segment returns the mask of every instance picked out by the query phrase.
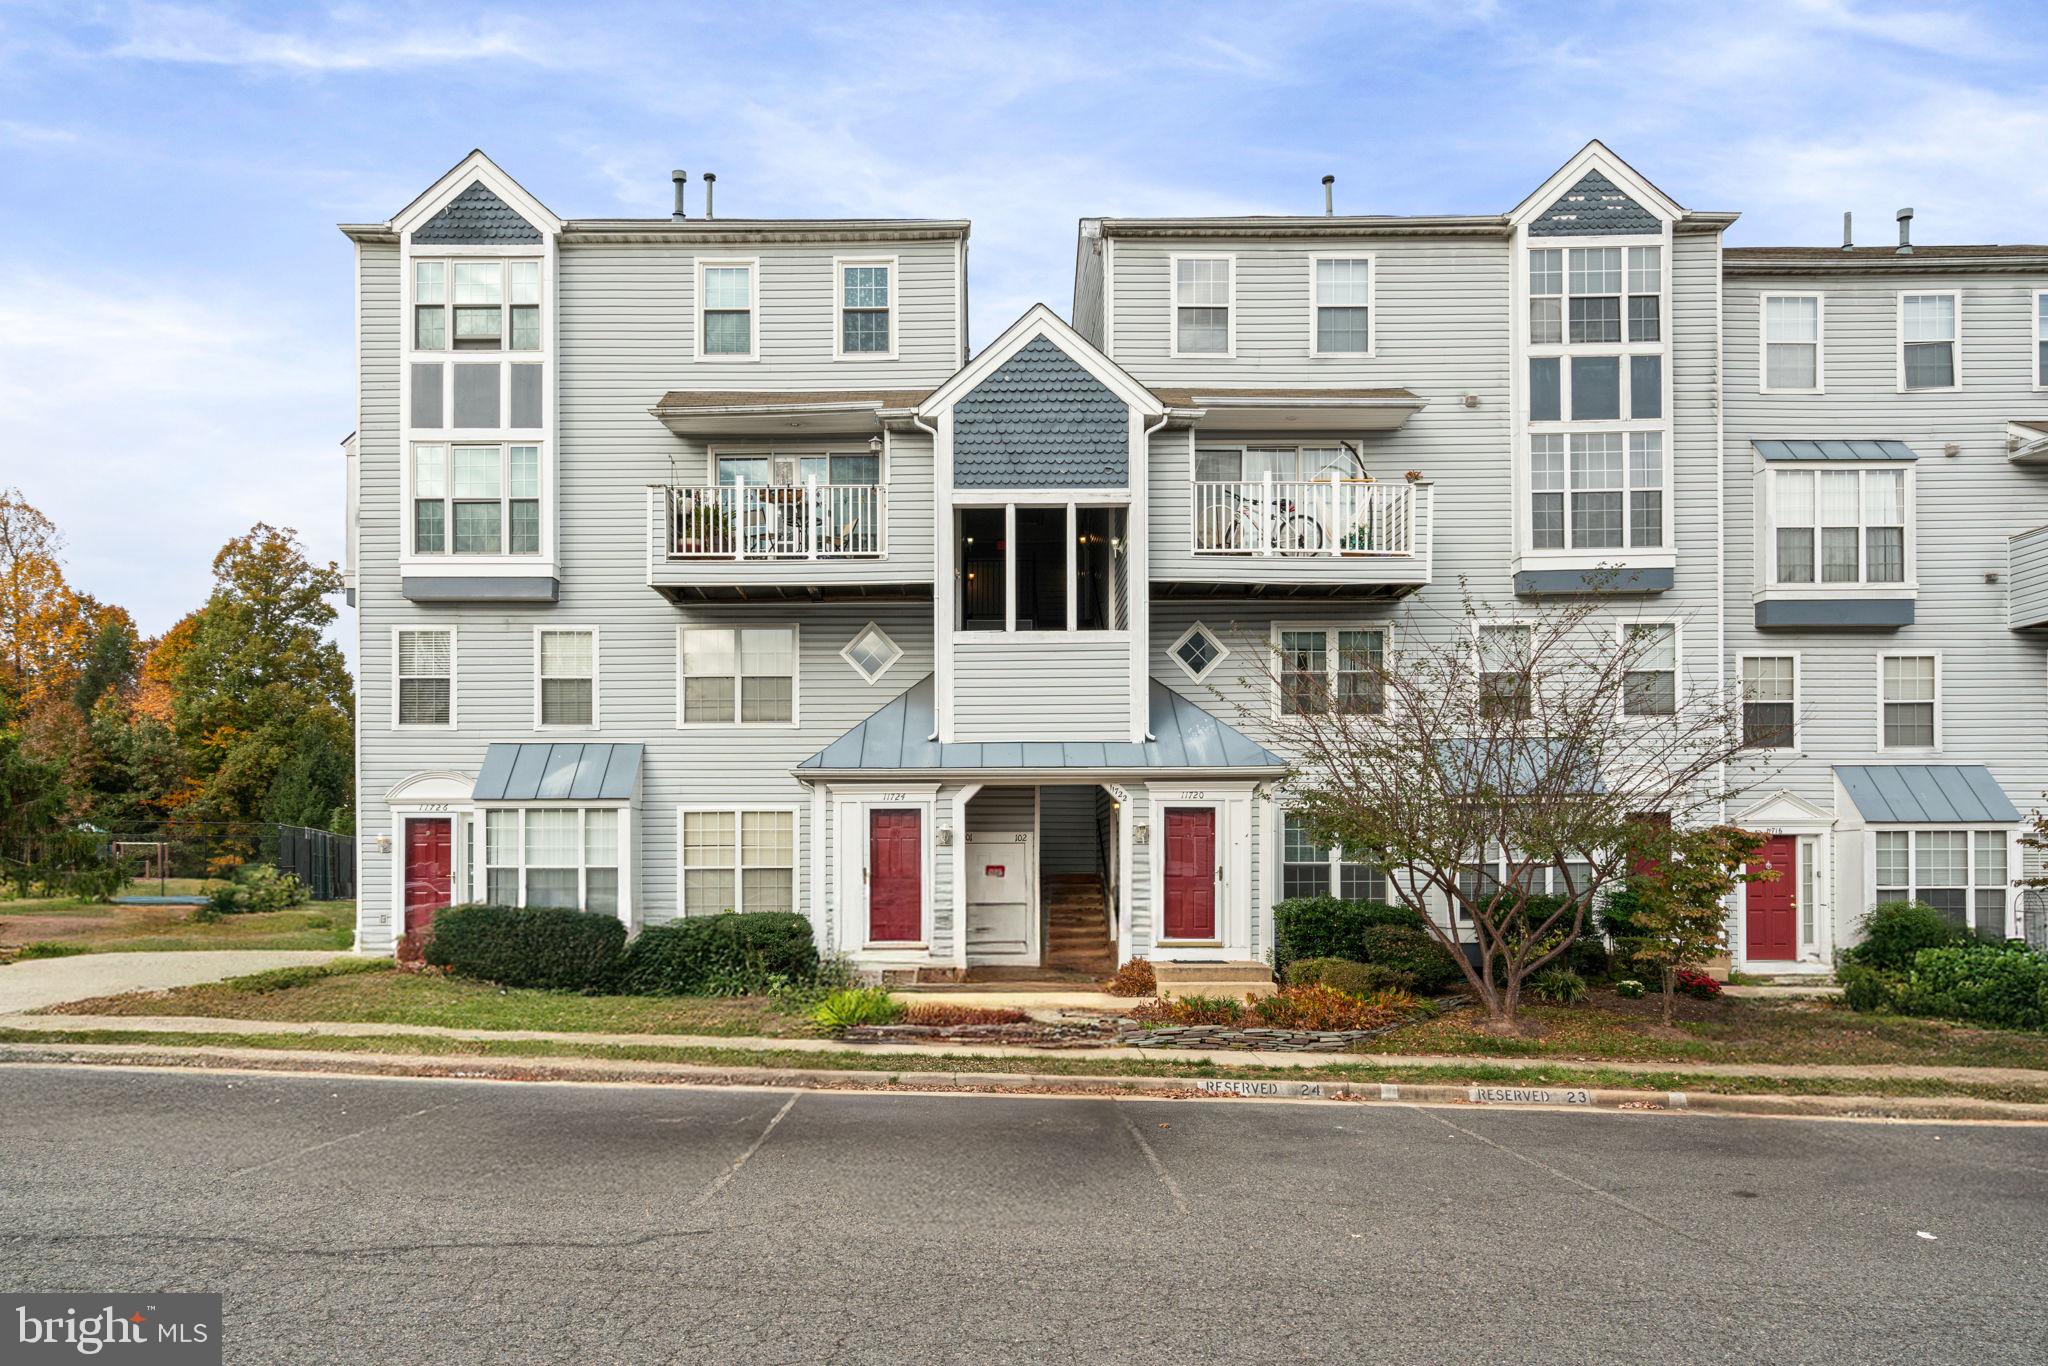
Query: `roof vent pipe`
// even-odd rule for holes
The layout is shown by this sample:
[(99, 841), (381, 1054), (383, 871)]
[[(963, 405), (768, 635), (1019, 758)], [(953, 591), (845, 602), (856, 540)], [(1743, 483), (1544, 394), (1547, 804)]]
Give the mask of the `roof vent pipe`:
[(682, 169), (676, 169), (671, 172), (674, 189), (674, 209), (671, 217), (678, 222), (687, 218), (685, 201), (687, 178), (687, 172)]
[(1335, 176), (1326, 174), (1322, 179), (1325, 203), (1325, 216), (1334, 216), (1334, 203), (1333, 188)]
[(1897, 211), (1897, 218), (1899, 229), (1899, 243), (1896, 254), (1912, 254), (1913, 250), (1910, 240), (1910, 227), (1915, 211), (1908, 206)]
[(1850, 211), (1845, 211), (1843, 215), (1843, 229), (1842, 250), (1848, 251), (1853, 249), (1852, 221), (1852, 215)]
[(708, 220), (715, 217), (713, 206), (713, 198), (716, 178), (715, 173), (705, 172), (703, 178), (706, 194), (706, 200), (705, 215)]

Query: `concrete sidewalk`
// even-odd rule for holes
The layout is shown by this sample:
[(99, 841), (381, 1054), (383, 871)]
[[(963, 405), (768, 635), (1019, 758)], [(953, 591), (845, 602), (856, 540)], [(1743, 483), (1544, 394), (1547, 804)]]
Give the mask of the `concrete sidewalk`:
[(1560, 1057), (1315, 1053), (1125, 1047), (1048, 1049), (999, 1044), (853, 1044), (830, 1038), (784, 1038), (467, 1029), (386, 1023), (265, 1021), (207, 1017), (0, 1014), (0, 1029), (30, 1032), (105, 1031), (325, 1037), (422, 1037), (464, 1041), (513, 1041), (612, 1046), (817, 1054), (849, 1052), (914, 1059), (919, 1057), (1080, 1059), (1300, 1069), (1340, 1065), (1406, 1067), (1595, 1068), (1634, 1074), (1678, 1074), (1711, 1077), (1919, 1080), (2048, 1086), (2048, 1070), (1999, 1067), (1949, 1067), (1896, 1064), (1817, 1064), (1709, 1063), (1674, 1061), (1609, 1061)]
[(194, 950), (190, 951), (112, 952), (20, 961), (0, 967), (0, 1016), (36, 1010), (68, 1002), (130, 992), (164, 990), (201, 984), (282, 967), (322, 964), (347, 955), (340, 951), (231, 950)]

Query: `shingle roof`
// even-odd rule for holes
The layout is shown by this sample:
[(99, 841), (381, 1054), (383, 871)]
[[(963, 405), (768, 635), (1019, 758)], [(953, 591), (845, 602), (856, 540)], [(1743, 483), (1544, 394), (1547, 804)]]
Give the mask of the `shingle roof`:
[(1655, 233), (1661, 230), (1659, 220), (1598, 171), (1588, 171), (1579, 181), (1542, 212), (1529, 226), (1530, 236), (1618, 235)]
[(489, 744), (473, 792), (473, 800), (499, 802), (629, 800), (635, 795), (644, 746), (639, 744), (508, 742)]
[(1411, 390), (1398, 388), (1224, 387), (1202, 386), (1182, 388), (1152, 388), (1153, 394), (1163, 403), (1172, 407), (1198, 406), (1205, 400), (1228, 402), (1235, 400), (1302, 400), (1423, 402)]
[(953, 412), (953, 484), (965, 488), (1079, 488), (1120, 486), (1128, 482), (1129, 408), (1094, 375), (1047, 337), (1039, 336), (1018, 350), (956, 403)]
[(1894, 440), (1771, 440), (1754, 440), (1753, 445), (1760, 457), (1767, 461), (1914, 461), (1918, 456), (1906, 443)]
[(1940, 824), (1977, 823), (2016, 824), (2022, 817), (1984, 764), (1895, 764), (1891, 765), (1835, 765), (1834, 772), (1865, 822), (1876, 824)]
[(541, 233), (479, 181), (474, 182), (425, 223), (412, 232), (414, 243), (462, 244), (539, 243), (542, 239)]
[(1158, 681), (1150, 682), (1148, 728), (1155, 738), (1142, 743), (1045, 740), (1022, 742), (939, 742), (926, 738), (935, 732), (934, 679), (929, 675), (799, 765), (799, 773), (938, 771), (1038, 770), (1069, 769), (1112, 773), (1154, 770), (1286, 770), (1288, 762)]
[(1909, 262), (1916, 256), (1937, 258), (1974, 257), (2048, 256), (2048, 245), (2018, 244), (1976, 244), (1948, 245), (1915, 245), (1912, 252), (1901, 255), (1894, 246), (1865, 246), (1846, 249), (1836, 246), (1778, 246), (1726, 247), (1723, 256), (1735, 259), (1757, 259), (1804, 258), (1860, 260), (1893, 259)]
[(914, 408), (932, 393), (930, 389), (908, 390), (706, 391), (672, 391), (664, 394), (657, 404), (658, 409), (676, 409), (746, 407), (788, 407), (871, 404), (884, 408)]

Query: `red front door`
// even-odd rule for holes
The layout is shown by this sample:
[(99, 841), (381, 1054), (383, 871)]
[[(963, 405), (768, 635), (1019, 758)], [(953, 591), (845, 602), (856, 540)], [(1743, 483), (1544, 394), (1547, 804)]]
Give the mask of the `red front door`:
[(916, 942), (922, 938), (922, 870), (920, 813), (914, 809), (878, 809), (870, 811), (869, 888), (869, 942)]
[(423, 935), (430, 929), (436, 911), (452, 903), (452, 820), (446, 818), (406, 820), (405, 835), (405, 913), (404, 934), (400, 942), (400, 957), (418, 962), (423, 948)]
[(1165, 843), (1164, 939), (1172, 941), (1208, 941), (1216, 939), (1216, 811), (1212, 808), (1167, 808), (1165, 815)]
[(1795, 890), (1797, 886), (1797, 842), (1794, 837), (1782, 836), (1770, 838), (1749, 865), (1752, 872), (1768, 867), (1778, 872), (1775, 880), (1745, 883), (1746, 911), (1746, 957), (1752, 960), (1795, 960), (1798, 955), (1798, 923)]

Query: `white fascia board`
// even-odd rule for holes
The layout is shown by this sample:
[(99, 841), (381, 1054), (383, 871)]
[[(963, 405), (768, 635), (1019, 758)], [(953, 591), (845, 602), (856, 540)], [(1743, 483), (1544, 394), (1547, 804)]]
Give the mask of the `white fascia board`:
[(559, 235), (565, 223), (479, 149), (472, 152), (391, 219), (389, 227), (404, 236), (438, 212), (473, 181), (479, 181), (526, 219), (549, 236)]
[(1685, 210), (1599, 141), (1594, 138), (1510, 212), (1509, 220), (1517, 228), (1540, 214), (1562, 193), (1576, 183), (1590, 169), (1598, 168), (1633, 198), (1667, 221), (1684, 217)]
[(951, 409), (959, 399), (976, 388), (993, 371), (1037, 337), (1046, 336), (1133, 409), (1155, 418), (1164, 414), (1164, 407), (1153, 393), (1042, 303), (1034, 304), (991, 345), (926, 398), (916, 411), (927, 420)]

